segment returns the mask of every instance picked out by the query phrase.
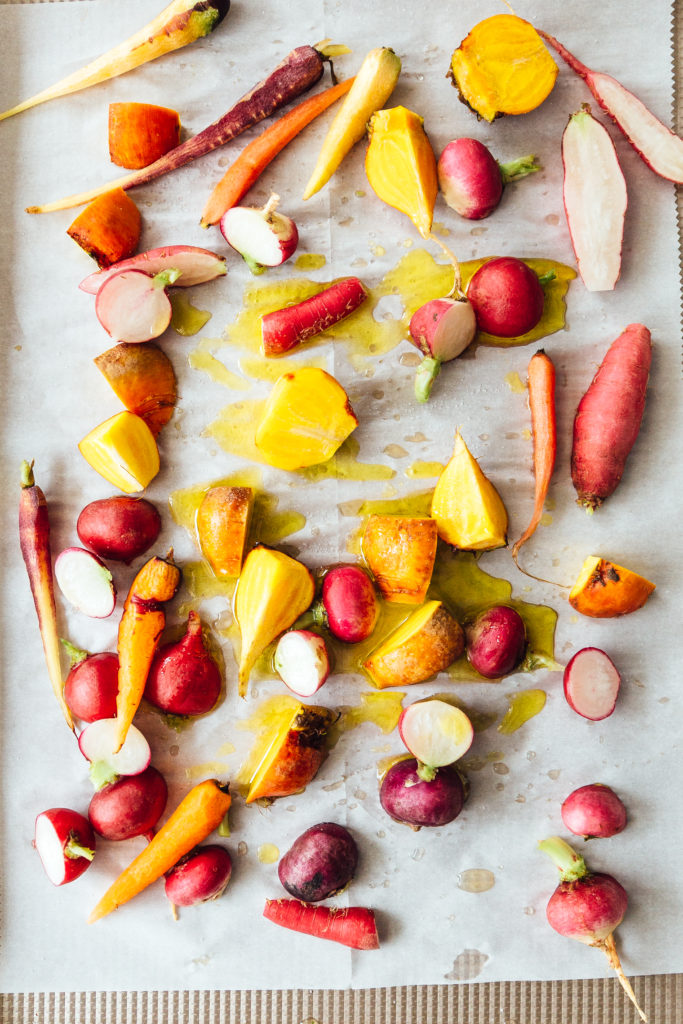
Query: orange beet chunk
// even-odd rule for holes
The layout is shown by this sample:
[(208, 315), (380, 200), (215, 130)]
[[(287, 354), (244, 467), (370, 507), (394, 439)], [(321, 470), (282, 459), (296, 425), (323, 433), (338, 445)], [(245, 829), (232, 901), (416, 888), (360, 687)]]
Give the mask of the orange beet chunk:
[(122, 188), (116, 188), (95, 199), (80, 213), (67, 230), (68, 234), (103, 268), (133, 255), (137, 249), (141, 232), (141, 215), (136, 205)]
[(118, 102), (110, 104), (108, 128), (109, 134), (109, 151), (111, 161), (118, 166), (129, 169), (139, 169), (149, 165), (177, 146), (180, 140), (180, 118), (178, 112), (170, 108), (140, 102)]

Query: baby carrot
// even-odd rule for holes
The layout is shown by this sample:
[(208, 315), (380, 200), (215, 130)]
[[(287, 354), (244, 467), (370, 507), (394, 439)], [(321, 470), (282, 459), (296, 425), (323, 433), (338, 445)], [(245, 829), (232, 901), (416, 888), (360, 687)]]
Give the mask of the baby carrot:
[(525, 531), (512, 548), (512, 556), (516, 565), (520, 548), (532, 535), (539, 524), (553, 471), (556, 455), (555, 388), (555, 371), (553, 363), (542, 349), (531, 358), (528, 369), (529, 406), (531, 414), (533, 441), (533, 455), (535, 479), (535, 500), (532, 518)]
[(379, 943), (374, 913), (371, 909), (360, 907), (339, 908), (327, 906), (314, 906), (291, 899), (266, 900), (263, 916), (274, 923), (298, 932), (337, 942), (356, 949), (379, 949)]
[(107, 915), (131, 899), (161, 877), (220, 825), (231, 804), (228, 786), (212, 779), (197, 784), (184, 798), (166, 822), (153, 837), (149, 843), (113, 883), (90, 914), (87, 923), (92, 923)]

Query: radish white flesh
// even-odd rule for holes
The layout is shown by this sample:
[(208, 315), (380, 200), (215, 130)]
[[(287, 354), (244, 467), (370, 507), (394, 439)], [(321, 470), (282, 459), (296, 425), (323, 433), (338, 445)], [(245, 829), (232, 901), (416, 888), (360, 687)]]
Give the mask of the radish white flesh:
[(82, 754), (91, 764), (90, 774), (94, 784), (100, 786), (121, 775), (128, 776), (140, 774), (147, 768), (151, 760), (151, 751), (147, 740), (137, 727), (130, 725), (123, 746), (114, 754), (118, 741), (118, 727), (116, 718), (98, 720), (88, 725), (80, 734), (78, 742)]
[(179, 272), (175, 268), (161, 272), (153, 277), (141, 271), (133, 269), (121, 270), (109, 277), (96, 294), (95, 312), (103, 327), (115, 341), (133, 343), (148, 341), (161, 335), (171, 323), (172, 307), (165, 288), (178, 278)]
[(35, 824), (34, 847), (38, 853), (47, 876), (54, 885), (58, 886), (72, 881), (84, 872), (93, 860), (96, 844), (96, 838), (88, 820), (78, 813), (67, 808), (54, 808), (38, 814)]
[(592, 115), (585, 104), (583, 109), (571, 116), (563, 136), (562, 151), (564, 170), (564, 203), (567, 220), (581, 278), (589, 291), (613, 290), (620, 275), (624, 222), (627, 205), (626, 183), (609, 133)]
[(599, 721), (611, 715), (615, 707), (621, 683), (621, 677), (614, 664), (607, 654), (596, 648), (584, 648), (576, 653), (569, 662), (564, 672), (564, 691), (566, 699), (572, 709), (582, 716), (593, 721)]
[(227, 243), (240, 254), (253, 272), (257, 274), (261, 273), (265, 268), (279, 266), (292, 256), (298, 246), (298, 231), (294, 222), (288, 217), (274, 211), (279, 197), (273, 195), (265, 208), (233, 207), (226, 211), (220, 221), (220, 229)]
[(441, 298), (428, 302), (417, 310), (411, 319), (409, 328), (412, 342), (425, 356), (416, 374), (415, 393), (417, 400), (423, 402), (428, 400), (434, 380), (440, 371), (442, 362), (455, 359), (470, 345), (476, 333), (476, 319), (473, 307), (467, 299)]
[(55, 577), (63, 595), (76, 609), (93, 618), (105, 618), (113, 613), (116, 603), (116, 591), (111, 573), (104, 563), (93, 553), (77, 546), (66, 549), (59, 554), (55, 562)]
[(452, 764), (465, 754), (470, 747), (473, 739), (473, 727), (467, 715), (457, 707), (439, 699), (430, 699), (414, 703), (402, 712), (399, 722), (399, 733), (406, 747), (420, 763), (417, 775), (428, 780), (434, 777), (436, 768)]
[(224, 257), (204, 248), (181, 245), (175, 245), (153, 249), (114, 264), (107, 268), (88, 275), (79, 285), (80, 289), (91, 294), (97, 294), (103, 283), (120, 270), (136, 269), (152, 277), (165, 270), (176, 269), (181, 273), (174, 283), (178, 287), (187, 287), (209, 281), (226, 274), (226, 262)]
[(288, 688), (299, 696), (308, 697), (314, 694), (324, 683), (328, 677), (330, 668), (327, 650), (323, 638), (310, 631), (304, 630), (291, 630), (283, 635), (277, 645), (273, 662), (275, 670)]

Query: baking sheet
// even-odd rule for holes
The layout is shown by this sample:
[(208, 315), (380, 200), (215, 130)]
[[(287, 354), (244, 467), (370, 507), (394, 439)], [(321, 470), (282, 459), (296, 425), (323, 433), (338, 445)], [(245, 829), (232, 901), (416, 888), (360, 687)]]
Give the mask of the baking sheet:
[[(625, 834), (591, 849), (591, 863), (619, 876), (632, 894), (631, 912), (619, 934), (627, 970), (680, 971), (674, 905), (661, 878), (675, 885), (673, 846), (652, 839), (670, 833), (669, 770), (677, 754), (667, 732), (676, 704), (670, 625), (681, 544), (672, 529), (677, 501), (676, 433), (679, 374), (678, 280), (672, 187), (654, 177), (615, 133), (630, 196), (623, 276), (614, 295), (587, 296), (577, 281), (569, 291), (568, 330), (547, 342), (560, 374), (560, 422), (568, 429), (575, 404), (608, 343), (628, 321), (643, 320), (654, 331), (656, 358), (639, 458), (604, 512), (587, 522), (574, 506), (565, 473), (556, 475), (552, 521), (534, 541), (531, 571), (552, 564), (559, 578), (571, 580), (585, 554), (597, 549), (655, 579), (657, 596), (633, 619), (609, 623), (576, 622), (553, 590), (520, 583), (505, 552), (488, 555), (483, 567), (514, 579), (516, 595), (547, 601), (559, 608), (558, 656), (591, 642), (610, 649), (628, 677), (617, 715), (596, 727), (571, 716), (559, 695), (558, 676), (515, 677), (501, 686), (459, 689), (469, 702), (505, 709), (505, 692), (529, 685), (543, 685), (551, 696), (543, 714), (510, 739), (484, 733), (478, 741), (481, 756), (502, 747), (504, 756), (473, 776), (473, 797), (465, 813), (449, 828), (413, 837), (384, 818), (375, 797), (375, 761), (399, 744), (365, 727), (345, 737), (305, 796), (276, 804), (265, 814), (237, 806), (233, 821), (236, 872), (228, 899), (170, 925), (162, 896), (150, 892), (98, 928), (85, 928), (84, 915), (129, 853), (110, 848), (74, 887), (51, 892), (31, 851), (16, 859), (5, 850), (3, 989), (156, 987), (307, 987), (587, 976), (605, 973), (599, 956), (552, 935), (541, 916), (554, 872), (533, 849), (536, 838), (559, 830), (558, 803), (574, 786), (599, 776), (626, 796), (633, 822)], [(539, 111), (522, 119), (481, 126), (459, 105), (443, 75), (451, 48), (485, 11), (462, 6), (452, 20), (452, 41), (436, 46), (436, 7), (428, 5), (416, 27), (414, 12), (401, 11), (409, 28), (388, 39), (384, 13), (353, 8), (270, 12), (268, 49), (248, 65), (236, 59), (262, 28), (258, 11), (235, 6), (213, 39), (112, 83), (4, 124), (5, 281), (7, 286), (5, 478), (11, 482), (28, 448), (53, 511), (56, 550), (75, 540), (74, 520), (84, 501), (108, 493), (75, 452), (75, 441), (118, 406), (88, 361), (107, 345), (86, 298), (74, 288), (89, 263), (63, 234), (74, 214), (28, 219), (21, 208), (112, 176), (105, 154), (106, 103), (114, 99), (146, 99), (178, 106), (191, 133), (218, 115), (292, 46), (329, 35), (354, 47), (343, 71), (373, 44), (391, 43), (404, 59), (404, 75), (393, 99), (422, 112), (436, 152), (455, 134), (474, 133), (505, 159), (533, 149), (546, 168), (527, 188), (517, 187), (480, 234), (441, 205), (436, 213), (461, 257), (508, 253), (573, 260), (561, 210), (559, 140), (566, 118), (588, 95), (563, 67), (554, 94)], [(524, 374), (530, 350), (482, 350), (444, 372), (427, 410), (411, 409), (412, 369), (398, 362), (406, 344), (377, 362), (372, 378), (359, 378), (332, 346), (314, 350), (347, 385), (360, 420), (361, 459), (387, 462), (397, 473), (389, 484), (330, 480), (305, 488), (274, 472), (263, 476), (266, 487), (309, 516), (309, 530), (295, 542), (311, 566), (342, 558), (351, 524), (337, 513), (338, 503), (364, 495), (416, 489), (403, 473), (412, 457), (445, 461), (456, 422), (503, 493), (514, 523), (524, 524), (531, 492), (525, 399), (511, 391), (505, 375)], [(8, 496), (6, 547), (9, 601), (4, 751), (6, 833), (28, 850), (36, 811), (58, 802), (86, 806), (90, 791), (77, 754), (52, 705), (14, 535), (14, 497)], [(282, 849), (320, 813), (346, 821), (361, 839), (364, 864), (349, 896), (377, 907), (384, 943), (372, 959), (278, 933), (259, 919), (263, 898), (280, 894), (273, 867), (259, 864), (253, 853), (261, 842), (276, 842)], [(328, 256), (320, 280), (347, 273), (354, 260), (366, 259), (361, 275), (374, 285), (418, 239), (409, 222), (379, 204), (366, 187), (360, 151), (310, 210), (300, 202), (302, 153), (315, 155), (323, 127), (283, 156), (252, 194), (255, 203), (276, 186), (286, 210), (306, 228), (305, 249)], [(9, 103), (66, 72), (139, 25), (141, 6), (81, 4), (71, 13), (58, 5), (4, 9), (3, 94)], [(184, 398), (162, 452), (165, 467), (148, 492), (162, 504), (171, 488), (218, 476), (239, 465), (200, 435), (224, 403), (238, 399), (183, 362), (197, 340), (168, 339)], [(135, 194), (145, 217), (144, 247), (175, 241), (210, 244), (195, 223), (207, 189), (230, 158), (225, 151)], [(188, 788), (183, 769), (209, 762), (235, 732), (226, 705), (215, 719), (195, 724), (179, 742), (149, 714), (140, 722), (153, 738), (155, 763), (171, 773), (174, 793)], [(572, 10), (571, 25), (532, 6), (522, 13), (557, 34), (580, 56), (598, 55), (603, 68), (624, 76), (622, 55), (636, 45), (626, 18), (610, 41), (610, 16)], [(665, 120), (669, 110), (669, 9), (662, 4), (653, 10), (648, 61), (628, 69), (627, 83)], [(234, 261), (224, 288), (195, 289), (192, 300), (214, 313), (202, 336), (218, 335), (239, 309), (248, 273)], [(84, 645), (112, 646), (116, 624), (96, 627), (61, 610), (70, 635)], [(460, 870), (489, 866), (497, 882), (488, 894), (463, 893), (454, 883)], [(396, 416), (396, 438), (426, 436), (410, 459), (386, 459), (387, 425)], [(326, 703), (354, 703), (365, 683), (344, 679), (323, 690)], [(193, 557), (192, 545), (166, 520), (179, 560)], [(83, 50), (70, 64), (62, 61), (75, 34)], [(236, 370), (238, 353), (220, 345), (219, 357)], [(432, 895), (430, 882), (445, 861), (448, 876)], [(17, 65), (17, 54), (40, 51), (46, 59)], [(230, 77), (218, 97), (217, 58)], [(150, 935), (165, 954), (148, 959)], [(633, 869), (645, 852), (648, 868)], [(58, 940), (68, 923), (69, 945)]]

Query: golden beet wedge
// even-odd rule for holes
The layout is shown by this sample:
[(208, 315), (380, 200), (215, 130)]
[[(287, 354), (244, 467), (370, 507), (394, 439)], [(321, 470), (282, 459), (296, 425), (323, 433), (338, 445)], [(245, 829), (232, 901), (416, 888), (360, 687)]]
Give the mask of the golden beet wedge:
[(160, 467), (159, 454), (155, 439), (150, 429), (141, 417), (128, 411), (124, 411), (111, 417), (95, 428), (79, 443), (78, 447), (85, 459), (100, 475), (126, 493), (135, 493), (143, 490), (157, 474)]
[(362, 541), (363, 556), (374, 576), (383, 598), (390, 602), (408, 604), (420, 604), (424, 601), (431, 579), (437, 548), (437, 524), (433, 519), (427, 518), (381, 515), (371, 515), (367, 520)]
[(315, 776), (327, 753), (327, 732), (337, 716), (327, 708), (297, 704), (288, 715), (281, 716), (274, 730), (260, 737), (258, 742), (261, 746), (255, 758), (255, 768), (248, 784), (247, 804), (259, 799), (291, 795), (302, 790)]
[(327, 461), (359, 424), (345, 391), (333, 376), (318, 368), (303, 367), (282, 375), (276, 382), (267, 401), (255, 434), (255, 443), (267, 463), (277, 468), (292, 471)]
[(142, 418), (156, 437), (171, 417), (177, 400), (177, 386), (175, 374), (170, 360), (164, 352), (151, 342), (135, 343), (121, 342), (94, 358), (95, 364), (126, 408)]
[(376, 649), (363, 664), (377, 688), (408, 685), (424, 681), (447, 668), (463, 653), (465, 644), (463, 630), (440, 601), (433, 600), (426, 603), (411, 614), (409, 618)]
[(196, 531), (201, 550), (217, 577), (233, 578), (240, 575), (255, 496), (251, 488), (235, 486), (214, 486), (207, 491), (197, 511), (196, 520)]
[(432, 498), (431, 515), (436, 522), (439, 538), (461, 550), (488, 550), (506, 545), (508, 520), (506, 509), (496, 489), (481, 470), (476, 460), (469, 451), (459, 432), (457, 431), (453, 455), (440, 476)]
[(569, 603), (576, 610), (582, 614), (590, 617), (609, 618), (628, 614), (643, 606), (656, 586), (643, 577), (625, 568), (597, 556), (590, 556), (584, 562), (578, 577), (569, 595)]

